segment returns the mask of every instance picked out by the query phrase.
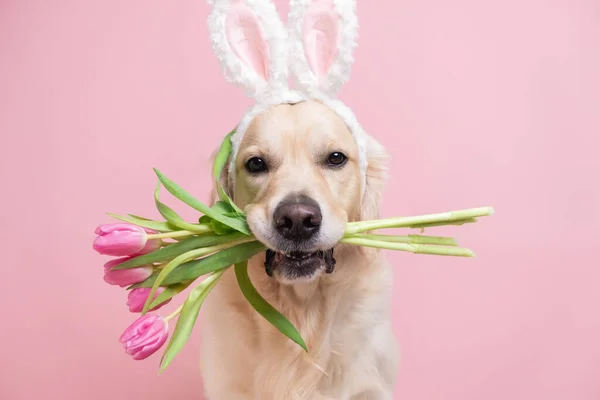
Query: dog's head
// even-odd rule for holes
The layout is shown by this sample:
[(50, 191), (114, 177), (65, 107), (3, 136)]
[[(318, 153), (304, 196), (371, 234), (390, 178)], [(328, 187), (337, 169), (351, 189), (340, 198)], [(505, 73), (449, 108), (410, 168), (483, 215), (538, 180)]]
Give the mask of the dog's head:
[(351, 133), (340, 117), (326, 105), (316, 101), (307, 101), (292, 105), (285, 104), (273, 106), (253, 119), (245, 134), (233, 161), (235, 176), (229, 176), (229, 169), (224, 170), (223, 183), (229, 190), (235, 202), (246, 211), (248, 224), (257, 238), (267, 245), (267, 273), (286, 283), (316, 279), (324, 273), (333, 271), (332, 251), (343, 235), (347, 221), (377, 218), (379, 199), (385, 176), (385, 150), (371, 138), (367, 144), (368, 167), (365, 176), (359, 165), (358, 147)]
[[(228, 80), (244, 88), (247, 94), (256, 100), (255, 106), (242, 118), (231, 141), (233, 156), (226, 171), (230, 192), (236, 203), (246, 210), (249, 225), (256, 237), (269, 247), (267, 254), (267, 272), (284, 282), (315, 279), (324, 272), (331, 272), (335, 261), (331, 251), (343, 236), (347, 220), (376, 218), (383, 175), (383, 148), (365, 133), (350, 109), (336, 99), (336, 93), (349, 78), (357, 29), (356, 0), (305, 0), (291, 2), (287, 28), (282, 24), (272, 0), (210, 0), (214, 7), (208, 22), (213, 46)], [(294, 76), (299, 90), (290, 90), (288, 83), (290, 70)]]

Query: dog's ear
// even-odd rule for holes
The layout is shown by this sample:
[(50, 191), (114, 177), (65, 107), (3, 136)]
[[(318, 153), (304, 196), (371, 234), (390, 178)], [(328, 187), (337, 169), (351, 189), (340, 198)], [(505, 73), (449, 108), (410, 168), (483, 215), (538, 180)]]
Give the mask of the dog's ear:
[(379, 211), (381, 196), (383, 192), (387, 179), (389, 156), (385, 148), (372, 137), (367, 137), (367, 147), (366, 152), (368, 165), (366, 172), (365, 190), (363, 195), (360, 213), (360, 220), (370, 220), (379, 218)]

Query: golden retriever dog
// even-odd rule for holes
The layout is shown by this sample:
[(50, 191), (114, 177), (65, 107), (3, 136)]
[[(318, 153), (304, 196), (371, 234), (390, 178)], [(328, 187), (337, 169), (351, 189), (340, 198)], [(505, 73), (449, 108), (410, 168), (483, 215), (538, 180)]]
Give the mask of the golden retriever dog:
[(397, 347), (391, 324), (392, 272), (382, 253), (376, 250), (339, 244), (347, 222), (377, 218), (380, 197), (385, 181), (387, 156), (384, 147), (368, 137), (366, 183), (362, 188), (357, 143), (339, 115), (321, 102), (310, 100), (292, 105), (284, 104), (271, 106), (252, 120), (242, 140), (235, 161), (235, 177), (224, 171), (222, 181), (236, 203), (245, 210), (251, 230), (270, 250), (249, 260), (249, 275), (260, 294), (296, 326), (308, 346), (308, 353), (277, 330), (253, 309), (242, 295), (231, 268), (226, 273), (205, 302), (202, 328), (201, 367), (207, 398), (211, 400), (391, 400), (398, 366)]

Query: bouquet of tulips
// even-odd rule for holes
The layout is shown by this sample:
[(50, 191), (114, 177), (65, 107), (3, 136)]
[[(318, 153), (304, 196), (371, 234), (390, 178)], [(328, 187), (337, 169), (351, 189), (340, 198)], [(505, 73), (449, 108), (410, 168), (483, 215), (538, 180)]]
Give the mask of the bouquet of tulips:
[[(255, 255), (268, 249), (254, 237), (247, 224), (244, 212), (236, 206), (219, 184), (219, 178), (231, 151), (231, 132), (224, 141), (216, 157), (213, 169), (219, 200), (211, 207), (201, 202), (156, 169), (159, 182), (154, 194), (156, 207), (165, 220), (157, 221), (133, 215), (123, 216), (108, 214), (122, 222), (102, 225), (97, 228), (93, 248), (101, 254), (120, 257), (106, 262), (104, 279), (107, 283), (127, 287), (129, 311), (142, 314), (119, 338), (127, 353), (137, 360), (145, 359), (163, 346), (168, 338), (168, 322), (177, 317), (176, 326), (161, 361), (160, 370), (164, 370), (189, 339), (204, 300), (228, 267), (233, 267), (241, 291), (253, 308), (284, 334), (306, 350), (306, 345), (297, 330), (286, 318), (263, 299), (250, 281), (246, 262)], [(348, 223), (342, 243), (353, 245), (434, 255), (469, 257), (475, 256), (471, 250), (459, 247), (456, 241), (449, 237), (425, 236), (421, 234), (391, 235), (366, 233), (387, 228), (417, 228), (423, 230), (428, 227), (448, 225), (459, 225), (476, 222), (478, 217), (491, 215), (493, 211), (490, 206), (421, 216), (403, 217)], [(178, 199), (202, 214), (197, 223), (185, 222), (173, 209), (161, 202), (159, 196), (162, 186)], [(199, 279), (199, 283), (175, 312), (165, 318), (148, 312), (157, 310)]]

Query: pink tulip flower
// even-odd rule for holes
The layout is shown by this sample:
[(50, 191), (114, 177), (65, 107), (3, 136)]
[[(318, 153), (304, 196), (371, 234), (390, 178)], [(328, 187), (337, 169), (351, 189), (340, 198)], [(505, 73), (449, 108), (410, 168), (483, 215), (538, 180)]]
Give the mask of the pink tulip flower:
[(102, 224), (94, 231), (98, 235), (93, 244), (93, 248), (101, 254), (115, 256), (119, 256), (138, 255), (148, 253), (161, 247), (161, 239), (147, 240), (147, 234), (153, 234), (158, 233), (153, 230), (140, 227), (136, 225), (124, 223)]
[(129, 257), (122, 258), (111, 260), (104, 264), (104, 281), (112, 285), (117, 285), (121, 287), (125, 287), (137, 283), (141, 282), (148, 278), (153, 273), (153, 267), (149, 265), (129, 269), (119, 270), (112, 270), (110, 269), (132, 258)]
[(120, 342), (123, 346), (127, 354), (132, 356), (134, 360), (142, 360), (148, 357), (157, 351), (166, 342), (168, 335), (168, 324), (165, 319), (159, 316), (147, 314), (139, 318), (127, 328), (120, 338)]
[[(129, 292), (127, 304), (129, 308), (129, 311), (134, 313), (141, 312), (146, 301), (150, 293), (151, 289), (149, 288), (138, 288), (132, 290)], [(172, 300), (170, 298), (164, 302), (158, 305), (149, 311), (154, 311), (167, 304)], [(165, 289), (163, 287), (159, 287), (156, 292), (154, 296), (153, 300), (157, 298)]]

